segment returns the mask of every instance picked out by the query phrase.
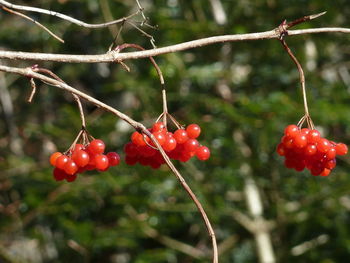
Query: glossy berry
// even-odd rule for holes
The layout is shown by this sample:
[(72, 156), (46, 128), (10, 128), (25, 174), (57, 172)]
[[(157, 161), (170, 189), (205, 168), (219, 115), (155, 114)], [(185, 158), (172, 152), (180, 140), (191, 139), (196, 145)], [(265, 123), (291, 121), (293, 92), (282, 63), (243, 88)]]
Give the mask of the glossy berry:
[(119, 154), (118, 154), (115, 152), (108, 152), (106, 156), (107, 156), (108, 160), (110, 166), (115, 166), (119, 165), (120, 162), (120, 158)]
[(56, 152), (52, 154), (51, 153), (50, 159), (50, 163), (52, 166), (56, 166), (56, 161), (58, 157), (62, 156), (62, 153), (60, 152)]
[(298, 126), (294, 125), (289, 125), (285, 128), (284, 133), (285, 135), (293, 138), (293, 137), (299, 133), (299, 129)]
[(95, 139), (91, 141), (87, 148), (88, 148), (88, 151), (92, 154), (101, 154), (103, 153), (105, 149), (105, 145), (103, 141), (99, 139)]
[(176, 139), (171, 136), (166, 136), (166, 140), (164, 144), (163, 145), (163, 149), (168, 152), (169, 152), (175, 149), (177, 145)]
[(107, 156), (103, 154), (98, 154), (100, 155), (96, 155), (94, 158), (95, 165), (96, 169), (102, 171), (106, 170), (109, 166), (109, 161)]
[(165, 128), (165, 126), (163, 122), (157, 122), (153, 124), (152, 129), (153, 134), (154, 132), (163, 131)]
[(198, 147), (196, 151), (196, 155), (198, 159), (203, 161), (208, 159), (210, 156), (210, 152), (208, 147), (204, 146), (199, 146), (201, 147)]
[(188, 136), (186, 131), (183, 129), (179, 129), (175, 131), (173, 136), (178, 144), (182, 144), (186, 142), (188, 140)]
[(307, 138), (305, 134), (304, 136), (304, 134), (300, 132), (301, 133), (296, 134), (293, 139), (293, 147), (300, 148), (304, 148), (307, 144)]
[(317, 150), (321, 152), (321, 153), (325, 153), (331, 148), (331, 144), (328, 140), (324, 138), (320, 138), (318, 142), (317, 143)]
[(69, 157), (65, 155), (62, 155), (56, 159), (55, 166), (60, 169), (63, 170), (64, 170), (64, 167), (67, 162), (68, 162), (69, 158)]
[(90, 159), (89, 154), (85, 151), (83, 150), (73, 151), (72, 157), (73, 161), (77, 164), (78, 167), (84, 167), (89, 164)]
[(347, 144), (346, 146), (344, 143), (337, 143), (335, 147), (337, 155), (343, 155), (347, 154), (348, 150)]
[(187, 140), (184, 144), (184, 150), (188, 152), (195, 152), (196, 150), (199, 146), (199, 144), (197, 140), (195, 139), (191, 139)]
[(309, 144), (310, 143), (317, 143), (320, 139), (321, 137), (320, 132), (314, 129), (315, 130), (310, 130), (310, 131), (307, 136)]
[(195, 124), (191, 124), (187, 126), (186, 131), (188, 135), (188, 137), (192, 139), (197, 139), (195, 138), (199, 137), (200, 133), (201, 133), (201, 129), (199, 125)]
[(70, 158), (64, 166), (64, 171), (69, 175), (73, 175), (77, 173), (78, 169), (78, 167), (76, 163), (71, 159)]

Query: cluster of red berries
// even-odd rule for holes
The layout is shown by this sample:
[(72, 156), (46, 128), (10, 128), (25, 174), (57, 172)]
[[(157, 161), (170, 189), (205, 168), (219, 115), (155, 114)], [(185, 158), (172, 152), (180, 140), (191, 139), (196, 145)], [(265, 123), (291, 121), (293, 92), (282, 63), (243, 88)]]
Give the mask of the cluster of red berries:
[(68, 151), (68, 153), (64, 154), (57, 152), (53, 153), (50, 157), (50, 161), (51, 165), (55, 167), (53, 171), (53, 175), (56, 181), (60, 181), (64, 179), (69, 182), (75, 181), (78, 173), (83, 173), (84, 171), (91, 170), (106, 171), (111, 166), (117, 166), (120, 162), (120, 156), (115, 152), (109, 152), (105, 155), (104, 153), (105, 149), (105, 145), (103, 141), (99, 139), (94, 139), (88, 144), (84, 146), (83, 144), (76, 144), (73, 149)]
[[(173, 133), (168, 131), (163, 122), (155, 122), (150, 130), (150, 131), (157, 140), (167, 154), (172, 159), (187, 162), (191, 157), (195, 156), (200, 160), (206, 160), (211, 156), (208, 147), (200, 145), (196, 139), (200, 134), (201, 130), (199, 125), (193, 124), (188, 125), (186, 129), (179, 128)], [(148, 137), (136, 131), (131, 135), (131, 142), (127, 143), (124, 148), (124, 151), (126, 155), (125, 161), (129, 166), (138, 163), (145, 166), (150, 166), (155, 169), (159, 168), (165, 162), (160, 153)]]
[(347, 154), (348, 150), (347, 146), (343, 143), (336, 143), (321, 137), (320, 133), (315, 129), (311, 130), (307, 128), (300, 129), (297, 125), (288, 125), (284, 131), (284, 135), (277, 147), (277, 153), (281, 156), (285, 156), (285, 161), (284, 163), (287, 168), (294, 169), (297, 171), (301, 171), (306, 168), (315, 176), (328, 176), (333, 168), (336, 166), (336, 155), (343, 155)]

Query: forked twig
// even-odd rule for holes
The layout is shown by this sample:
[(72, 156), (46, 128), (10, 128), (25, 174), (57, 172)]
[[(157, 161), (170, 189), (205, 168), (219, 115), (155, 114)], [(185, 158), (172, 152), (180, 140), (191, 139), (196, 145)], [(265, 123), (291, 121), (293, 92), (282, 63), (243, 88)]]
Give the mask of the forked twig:
[(104, 23), (96, 24), (94, 24), (86, 23), (80, 20), (76, 19), (64, 14), (57, 12), (40, 8), (33, 7), (20, 5), (16, 5), (3, 0), (0, 0), (0, 5), (4, 6), (8, 8), (17, 10), (24, 11), (39, 13), (57, 17), (77, 25), (80, 26), (88, 28), (101, 28), (120, 23), (137, 15), (142, 11), (138, 10), (134, 13), (128, 16), (119, 19)]
[(61, 42), (64, 43), (64, 40), (59, 37), (46, 27), (37, 21), (28, 16), (25, 15), (21, 13), (8, 8), (4, 6), (1, 6), (3, 10), (4, 10), (10, 13), (17, 15), (26, 19), (32, 22), (47, 32), (56, 39)]

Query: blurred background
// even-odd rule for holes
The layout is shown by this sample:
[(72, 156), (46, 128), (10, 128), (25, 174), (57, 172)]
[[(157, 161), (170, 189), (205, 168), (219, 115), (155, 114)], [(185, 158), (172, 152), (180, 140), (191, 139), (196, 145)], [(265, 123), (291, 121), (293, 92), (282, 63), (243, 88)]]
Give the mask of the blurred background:
[[(198, 123), (202, 128), (200, 142), (211, 149), (211, 158), (204, 163), (194, 159), (186, 163), (174, 162), (204, 206), (216, 232), (221, 262), (320, 262), (325, 263), (346, 262), (350, 254), (350, 176), (350, 159), (346, 156), (338, 160), (336, 169), (326, 178), (314, 177), (306, 171), (300, 173), (284, 167), (282, 158), (274, 152), (286, 125), (298, 122), (304, 113), (297, 69), (277, 39), (247, 42), (219, 44), (156, 57), (165, 77), (169, 111), (182, 124)], [(154, 262), (211, 262), (211, 242), (203, 222), (193, 203), (166, 166), (156, 170), (138, 165), (130, 167), (123, 163), (103, 173), (91, 172), (82, 175), (73, 183), (54, 181), (48, 159), (52, 152), (67, 150), (81, 128), (78, 110), (70, 94), (38, 82), (38, 91), (32, 104), (25, 102), (31, 91), (29, 81), (16, 75), (0, 73), (0, 262)], [(274, 29), (284, 18), (290, 21), (305, 15), (328, 11), (323, 17), (296, 27), (303, 28), (335, 26), (349, 27), (350, 5), (346, 0), (322, 1), (317, 0), (267, 1), (225, 0), (140, 0), (151, 25), (157, 25), (159, 29), (141, 28), (155, 38), (155, 45), (160, 47), (215, 35), (256, 32)], [(350, 143), (350, 60), (349, 35), (333, 33), (287, 37), (287, 42), (304, 67), (311, 116), (318, 129), (330, 140)], [(46, 62), (39, 65), (53, 71), (69, 84), (124, 112), (147, 126), (151, 125), (162, 111), (161, 90), (156, 73), (147, 59), (124, 61), (132, 69), (129, 74), (118, 64), (70, 64)], [(120, 26), (92, 30), (80, 27), (54, 17), (32, 13), (25, 13), (39, 21), (65, 40), (64, 45), (30, 22), (12, 14), (1, 11), (0, 49), (4, 50), (78, 54), (101, 54), (107, 51)], [(125, 16), (138, 10), (135, 0), (70, 1), (33, 0), (15, 2), (61, 12), (90, 23), (100, 23)], [(127, 124), (110, 114), (84, 102), (89, 133), (104, 140), (108, 150), (116, 151), (123, 156), (123, 146), (128, 142), (133, 131)], [(131, 25), (125, 25), (116, 43), (134, 43), (152, 49), (149, 39)], [(36, 62), (2, 60), (2, 64), (26, 68)], [(131, 20), (136, 26), (143, 18), (138, 15)]]

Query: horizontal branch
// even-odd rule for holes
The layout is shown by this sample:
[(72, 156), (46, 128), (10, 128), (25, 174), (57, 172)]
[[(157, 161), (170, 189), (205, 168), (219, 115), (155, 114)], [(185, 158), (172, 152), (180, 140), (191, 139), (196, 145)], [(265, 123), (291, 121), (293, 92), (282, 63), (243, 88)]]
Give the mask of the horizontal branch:
[[(190, 49), (209, 45), (217, 43), (258, 40), (269, 39), (278, 39), (280, 35), (280, 31), (277, 27), (276, 29), (264, 32), (241, 34), (216, 36), (190, 41), (165, 47), (142, 51), (132, 52), (125, 52), (121, 53), (117, 51), (111, 51), (105, 54), (91, 55), (61, 54), (39, 53), (8, 51), (0, 51), (0, 59), (23, 60), (46, 61), (50, 61), (72, 63), (93, 63), (112, 62), (133, 59), (143, 58), (182, 51)], [(288, 30), (288, 35), (291, 36), (320, 33), (350, 33), (350, 28), (345, 28), (330, 27), (328, 28), (316, 28), (296, 30)]]
[(29, 6), (17, 5), (10, 3), (4, 0), (0, 0), (0, 5), (11, 9), (30, 12), (40, 13), (52, 16), (54, 16), (72, 23), (83, 27), (90, 28), (103, 28), (112, 25), (124, 22), (126, 20), (140, 13), (142, 9), (139, 9), (136, 13), (132, 14), (129, 16), (125, 17), (112, 21), (104, 23), (98, 24), (94, 24), (86, 23), (82, 21), (61, 13), (49, 10)]

